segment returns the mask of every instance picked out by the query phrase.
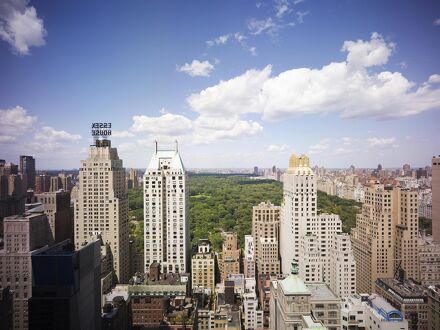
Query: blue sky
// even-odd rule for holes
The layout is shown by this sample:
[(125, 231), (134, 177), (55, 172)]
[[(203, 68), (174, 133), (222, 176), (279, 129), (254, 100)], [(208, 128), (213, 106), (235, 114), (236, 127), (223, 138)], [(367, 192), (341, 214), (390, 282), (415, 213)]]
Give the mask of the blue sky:
[(387, 167), (396, 167), (408, 162), (416, 166), (428, 165), (433, 154), (439, 154), (440, 91), (440, 1), (249, 1), (39, 1), (7, 0), (0, 4), (0, 157), (17, 163), (19, 154), (31, 154), (37, 157), (37, 168), (76, 168), (87, 155), (91, 123), (97, 121), (112, 122), (115, 133), (112, 139), (126, 167), (145, 167), (151, 155), (154, 139), (164, 148), (177, 138), (186, 167), (267, 167), (274, 165), (286, 168), (290, 152), (310, 154), (312, 163), (328, 167), (372, 167), (380, 163)]

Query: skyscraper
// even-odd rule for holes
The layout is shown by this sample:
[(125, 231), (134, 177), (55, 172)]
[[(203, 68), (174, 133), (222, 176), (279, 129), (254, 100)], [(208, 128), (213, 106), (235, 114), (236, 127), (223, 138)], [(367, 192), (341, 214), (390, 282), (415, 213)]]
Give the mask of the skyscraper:
[(437, 157), (433, 157), (432, 162), (432, 230), (433, 240), (440, 243), (440, 155)]
[(108, 139), (96, 140), (95, 145), (90, 146), (88, 159), (81, 161), (79, 173), (79, 183), (78, 196), (74, 203), (75, 213), (74, 219), (75, 235), (74, 239), (76, 249), (80, 249), (80, 247), (99, 233), (102, 237), (104, 244), (109, 243), (113, 257), (115, 273), (120, 283), (127, 283), (129, 279), (129, 238), (128, 215), (128, 199), (125, 181), (125, 171), (122, 160), (118, 156), (117, 149), (111, 147), (111, 143)]
[(20, 173), (26, 176), (27, 182), (27, 189), (35, 189), (35, 179), (36, 175), (35, 170), (35, 159), (31, 156), (20, 155)]
[(187, 175), (178, 150), (177, 141), (174, 150), (158, 150), (156, 141), (153, 156), (143, 177), (144, 185), (144, 235), (145, 271), (148, 272), (151, 264), (156, 262), (161, 265), (163, 272), (182, 273), (188, 271), (190, 250), (188, 212), (188, 194), (186, 185)]

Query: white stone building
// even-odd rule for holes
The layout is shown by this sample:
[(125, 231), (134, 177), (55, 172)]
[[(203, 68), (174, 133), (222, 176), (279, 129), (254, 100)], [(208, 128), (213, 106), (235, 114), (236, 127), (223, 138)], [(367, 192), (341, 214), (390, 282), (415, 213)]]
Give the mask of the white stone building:
[(252, 236), (250, 235), (245, 235), (245, 239), (244, 258), (244, 274), (245, 278), (255, 278), (255, 261), (254, 244), (254, 240)]
[(349, 234), (345, 233), (343, 234), (333, 234), (333, 241), (329, 256), (330, 264), (329, 280), (328, 284), (337, 297), (347, 297), (356, 293), (356, 264), (353, 253)]
[(163, 273), (182, 273), (188, 271), (189, 254), (190, 250), (188, 212), (188, 196), (186, 184), (187, 177), (186, 172), (178, 151), (177, 141), (174, 150), (158, 150), (156, 142), (154, 153), (143, 177), (144, 185), (144, 235), (145, 271), (149, 272), (149, 266), (154, 262), (160, 263)]
[(263, 328), (263, 310), (259, 306), (259, 302), (256, 293), (256, 280), (253, 278), (245, 278), (245, 291), (243, 295), (243, 304), (244, 314), (243, 312), (245, 329), (252, 329), (254, 330)]

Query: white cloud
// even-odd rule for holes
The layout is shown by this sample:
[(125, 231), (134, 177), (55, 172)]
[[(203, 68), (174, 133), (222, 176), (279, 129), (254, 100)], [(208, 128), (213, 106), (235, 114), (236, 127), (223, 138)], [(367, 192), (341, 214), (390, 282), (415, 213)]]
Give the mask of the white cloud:
[(137, 133), (141, 132), (151, 134), (178, 135), (186, 133), (192, 129), (192, 124), (191, 120), (183, 116), (168, 113), (158, 117), (151, 117), (143, 115), (133, 116), (133, 125), (131, 129), (132, 131)]
[(317, 154), (322, 152), (328, 149), (330, 140), (328, 139), (322, 139), (320, 142), (314, 145), (310, 146), (309, 150), (309, 154)]
[(350, 137), (343, 137), (342, 140), (344, 145), (351, 145), (353, 141), (354, 140)]
[(257, 20), (253, 18), (248, 21), (247, 26), (251, 34), (255, 35), (259, 35), (264, 32), (269, 34), (274, 35), (277, 33), (280, 28), (280, 26), (270, 17), (261, 20)]
[(430, 76), (428, 80), (428, 83), (435, 84), (440, 83), (440, 75), (438, 74), (434, 74)]
[(112, 131), (112, 137), (121, 138), (129, 138), (134, 137), (134, 134), (126, 130), (122, 131)]
[(297, 14), (297, 22), (298, 24), (302, 24), (304, 21), (304, 17), (310, 13), (311, 12), (307, 11), (303, 12), (299, 11), (295, 14)]
[(2, 144), (11, 143), (16, 141), (16, 137), (12, 136), (2, 135), (0, 135), (0, 144)]
[(250, 47), (249, 49), (249, 53), (250, 52), (252, 56), (257, 56), (257, 52), (256, 47)]
[(350, 149), (345, 149), (347, 148), (340, 147), (335, 150), (335, 154), (338, 155), (344, 155), (352, 153), (352, 150)]
[(385, 138), (380, 138), (374, 137), (372, 138), (368, 138), (367, 141), (370, 147), (382, 147), (394, 145), (395, 146), (396, 139), (395, 137)]
[(230, 34), (227, 34), (220, 36), (212, 40), (210, 40), (206, 41), (207, 46), (210, 47), (217, 45), (223, 45), (227, 43), (231, 36)]
[(278, 145), (272, 145), (274, 144), (267, 146), (267, 151), (272, 152), (280, 152), (287, 151), (290, 147), (290, 146), (286, 144)]
[(286, 14), (291, 12), (292, 10), (291, 8), (288, 0), (276, 0), (275, 3), (276, 16), (279, 18), (283, 17)]
[(433, 23), (434, 25), (439, 26), (440, 26), (440, 18), (436, 19)]
[(29, 54), (29, 48), (33, 46), (41, 46), (45, 44), (44, 38), (47, 33), (44, 27), (43, 19), (38, 18), (35, 8), (32, 6), (28, 6), (28, 0), (4, 0), (0, 5), (0, 38), (7, 42), (11, 45), (14, 52), (21, 55), (25, 55)]
[(187, 63), (180, 67), (177, 67), (177, 71), (186, 73), (191, 76), (193, 77), (198, 76), (209, 77), (211, 72), (214, 68), (214, 64), (213, 66), (208, 60), (201, 62), (197, 60), (193, 60), (191, 64)]
[(12, 141), (12, 138), (23, 134), (31, 129), (37, 118), (32, 116), (27, 115), (27, 111), (23, 108), (19, 106), (9, 109), (0, 110), (0, 139), (4, 141)]
[(300, 114), (316, 113), (321, 114), (337, 112), (344, 118), (364, 117), (379, 118), (395, 118), (413, 115), (426, 111), (440, 108), (440, 88), (432, 84), (436, 80), (436, 76), (426, 83), (418, 85), (410, 81), (399, 72), (382, 71), (376, 72), (368, 70), (369, 67), (386, 64), (394, 47), (393, 43), (388, 43), (377, 33), (373, 33), (369, 41), (344, 41), (343, 50), (347, 52), (347, 60), (342, 62), (333, 62), (319, 69), (304, 68), (290, 69), (273, 77), (271, 64), (260, 70), (253, 69), (226, 81), (220, 81), (217, 85), (209, 87), (196, 94), (189, 96), (187, 100), (192, 110), (201, 114), (243, 115), (249, 113), (260, 113), (264, 119), (279, 119)]
[(56, 143), (61, 142), (73, 142), (77, 141), (81, 139), (81, 136), (77, 134), (72, 134), (65, 131), (58, 131), (51, 127), (47, 126), (44, 126), (41, 131), (36, 132), (34, 138), (39, 141), (48, 142), (52, 142)]
[(246, 39), (248, 38), (246, 37), (240, 33), (238, 32), (234, 34), (234, 36), (235, 40), (236, 40), (240, 43), (241, 43)]

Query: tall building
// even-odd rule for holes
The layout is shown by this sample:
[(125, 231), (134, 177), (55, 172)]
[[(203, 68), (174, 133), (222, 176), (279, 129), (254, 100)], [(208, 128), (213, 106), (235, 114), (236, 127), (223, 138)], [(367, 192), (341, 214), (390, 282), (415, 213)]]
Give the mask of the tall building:
[(150, 264), (158, 262), (163, 269), (163, 273), (185, 273), (189, 267), (190, 242), (189, 237), (188, 204), (188, 194), (186, 185), (187, 175), (178, 150), (177, 142), (174, 150), (159, 150), (156, 142), (154, 153), (144, 175), (144, 233), (145, 271), (148, 272)]
[(35, 179), (36, 175), (35, 168), (35, 159), (31, 156), (20, 155), (20, 173), (26, 176), (27, 182), (27, 189), (35, 189)]
[(50, 191), (51, 183), (51, 177), (46, 173), (44, 173), (37, 176), (36, 175), (35, 184), (35, 193), (40, 194), (38, 193), (48, 192)]
[(7, 217), (4, 220), (4, 249), (0, 251), (0, 290), (7, 288), (12, 288), (14, 292), (13, 311), (14, 309), (13, 322), (14, 329), (28, 329), (28, 300), (32, 295), (32, 267), (31, 258), (34, 254), (47, 248), (47, 245), (53, 243), (53, 240), (46, 215), (37, 214), (37, 215), (24, 214)]
[(100, 239), (94, 239), (76, 251), (69, 239), (56, 244), (43, 251), (38, 252), (32, 255), (32, 296), (29, 300), (29, 328), (37, 330), (58, 329), (74, 330), (79, 329), (100, 329), (101, 318), (100, 247), (101, 243)]
[(356, 264), (351, 245), (350, 235), (346, 233), (341, 234), (333, 234), (333, 240), (332, 247), (329, 258), (330, 262), (329, 282), (329, 286), (336, 296), (343, 298), (348, 297), (356, 293)]
[(300, 237), (308, 233), (312, 234), (311, 224), (317, 215), (317, 192), (316, 179), (312, 170), (309, 165), (309, 158), (304, 155), (299, 157), (292, 155), (289, 160), (289, 166), (287, 171), (284, 175), (283, 184), (283, 212), (280, 225), (280, 248), (282, 267), (282, 273), (288, 273), (290, 268), (290, 264), (293, 259), (298, 260), (299, 256), (300, 242)]
[(306, 283), (323, 282), (323, 262), (321, 254), (320, 246), (318, 238), (315, 235), (307, 234), (300, 238), (299, 268), (299, 275), (304, 281)]
[(222, 235), (224, 239), (222, 247), (222, 252), (218, 255), (218, 260), (220, 275), (220, 279), (222, 283), (227, 279), (230, 274), (240, 274), (240, 250), (238, 244), (237, 233), (233, 232), (223, 232)]
[(417, 191), (410, 191), (380, 184), (372, 184), (365, 187), (365, 202), (362, 206), (362, 212), (356, 216), (356, 227), (352, 229), (352, 238), (353, 250), (356, 262), (357, 285), (357, 291), (361, 293), (372, 293), (377, 278), (392, 278), (398, 268), (403, 268), (408, 277), (418, 279), (417, 246), (418, 218), (417, 201)]
[(249, 235), (245, 235), (245, 244), (243, 260), (244, 268), (244, 274), (245, 278), (255, 278), (256, 274), (255, 269), (255, 260), (254, 245), (254, 241), (253, 236)]
[(432, 236), (427, 236), (423, 235), (419, 237), (418, 246), (418, 268), (419, 276), (418, 281), (423, 285), (429, 286), (432, 285), (440, 285), (440, 242), (432, 242)]
[(132, 183), (132, 187), (135, 188), (139, 187), (139, 182), (138, 177), (137, 170), (133, 168), (131, 168), (129, 172), (129, 179), (130, 179)]
[(437, 157), (433, 157), (432, 162), (432, 233), (434, 241), (440, 242), (440, 155)]
[(280, 273), (279, 233), (281, 206), (276, 206), (269, 202), (263, 202), (253, 207), (252, 224), (252, 237), (254, 238), (255, 260), (257, 273), (276, 274)]
[(438, 286), (430, 286), (427, 293), (428, 295), (428, 306), (429, 308), (428, 313), (429, 325), (428, 329), (433, 330), (440, 329), (440, 285), (436, 285)]
[(208, 240), (204, 239), (199, 241), (199, 243), (195, 252), (192, 257), (191, 271), (192, 281), (192, 288), (205, 289), (203, 290), (209, 294), (214, 293), (215, 285), (215, 257)]
[(63, 189), (62, 182), (61, 178), (58, 176), (54, 176), (50, 177), (50, 191), (53, 192), (57, 191), (61, 189)]
[(61, 173), (57, 176), (60, 178), (61, 182), (61, 186), (63, 190), (71, 192), (69, 191), (71, 191), (73, 187), (72, 180), (71, 176), (64, 174), (66, 173)]
[(70, 201), (70, 193), (66, 191), (56, 191), (54, 192), (49, 192), (36, 195), (37, 201), (43, 205), (44, 212), (48, 218), (49, 224), (54, 238), (57, 243), (67, 239), (73, 240), (73, 216)]
[(74, 201), (75, 214), (74, 218), (75, 234), (74, 241), (77, 250), (94, 236), (100, 234), (104, 243), (109, 243), (113, 257), (114, 269), (119, 283), (127, 283), (129, 279), (129, 237), (128, 214), (128, 198), (125, 183), (125, 171), (122, 160), (118, 157), (117, 148), (112, 148), (110, 140), (96, 140), (95, 145), (90, 146), (88, 159), (81, 161), (79, 173), (79, 181), (78, 198)]

